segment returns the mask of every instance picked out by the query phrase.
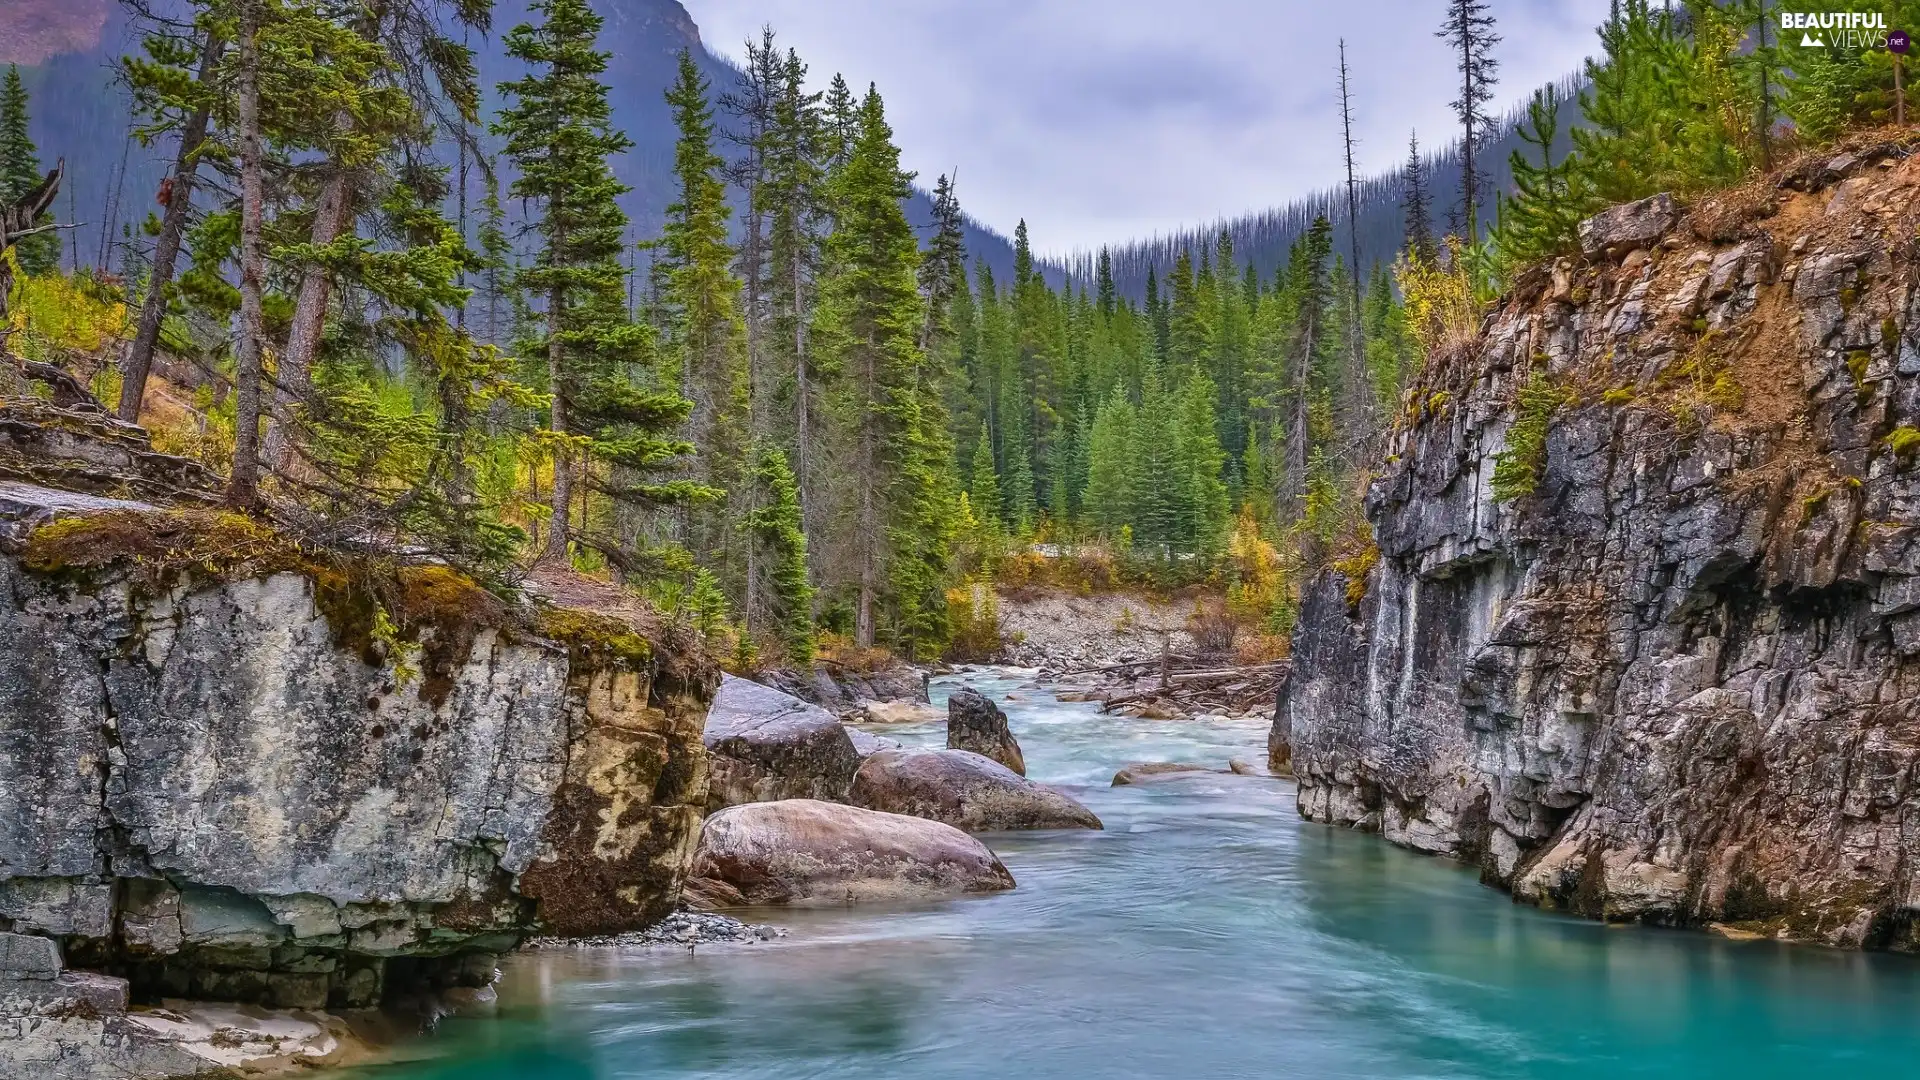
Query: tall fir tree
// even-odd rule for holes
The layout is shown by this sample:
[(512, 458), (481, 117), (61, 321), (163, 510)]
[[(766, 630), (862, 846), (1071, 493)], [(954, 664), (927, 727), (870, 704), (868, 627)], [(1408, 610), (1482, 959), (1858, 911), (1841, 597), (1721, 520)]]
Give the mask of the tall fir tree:
[(920, 252), (901, 204), (910, 192), (909, 177), (901, 171), (880, 95), (870, 87), (858, 111), (857, 134), (843, 164), (830, 178), (830, 192), (835, 228), (827, 239), (817, 335), (843, 375), (838, 414), (845, 431), (851, 514), (844, 540), (850, 556), (855, 645), (866, 648), (875, 644), (890, 583), (917, 585), (918, 559), (902, 547), (900, 530), (921, 526), (929, 479), (918, 474), (923, 450), (914, 443), (921, 429), (913, 395), (924, 359), (915, 339), (924, 317), (916, 279)]
[(1489, 182), (1482, 157), (1494, 134), (1494, 120), (1488, 112), (1498, 80), (1499, 61), (1491, 51), (1500, 41), (1487, 0), (1448, 0), (1442, 28), (1435, 33), (1455, 51), (1460, 90), (1451, 107), (1462, 128), (1460, 148), (1462, 167), (1461, 209), (1467, 242), (1479, 243), (1479, 214), (1489, 195)]
[[(627, 150), (631, 141), (612, 127), (604, 74), (608, 55), (595, 48), (602, 21), (585, 0), (536, 0), (530, 11), (541, 21), (517, 26), (506, 36), (507, 52), (532, 70), (499, 88), (508, 101), (493, 125), (517, 171), (509, 193), (529, 205), (541, 248), (516, 275), (516, 286), (545, 300), (534, 331), (522, 345), (522, 355), (545, 356), (548, 382), (552, 512), (542, 561), (565, 566), (571, 558), (576, 480), (583, 477), (589, 451), (616, 470), (597, 487), (619, 503), (642, 506), (676, 502), (712, 493), (687, 480), (661, 480), (659, 473), (693, 448), (674, 433), (690, 411), (690, 403), (673, 387), (660, 384), (650, 328), (632, 321), (625, 312), (624, 269), (620, 262), (627, 220), (615, 200), (628, 189), (614, 179), (608, 158)], [(630, 557), (617, 546), (601, 545), (614, 558)]]
[(678, 186), (658, 248), (666, 276), (664, 303), (670, 328), (670, 365), (679, 371), (681, 391), (691, 403), (686, 439), (699, 450), (689, 473), (702, 486), (731, 492), (724, 502), (705, 505), (690, 513), (684, 542), (752, 625), (758, 624), (761, 600), (752, 536), (739, 534), (740, 521), (754, 510), (755, 486), (747, 482), (751, 385), (741, 303), (742, 282), (731, 270), (734, 253), (728, 242), (729, 207), (721, 157), (717, 152), (707, 80), (701, 75), (688, 49), (678, 55), (676, 80), (665, 95), (677, 128), (674, 169)]

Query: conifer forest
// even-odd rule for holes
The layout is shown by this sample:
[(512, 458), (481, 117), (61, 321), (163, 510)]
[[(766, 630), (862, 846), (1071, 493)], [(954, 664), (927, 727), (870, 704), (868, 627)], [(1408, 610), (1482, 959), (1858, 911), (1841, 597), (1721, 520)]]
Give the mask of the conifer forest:
[[(1384, 177), (1346, 177), (1257, 230), (1237, 226), (1049, 262), (1015, 229), (1010, 273), (970, 254), (961, 186), (903, 171), (882, 88), (815, 71), (770, 29), (718, 80), (685, 54), (663, 96), (677, 128), (664, 226), (636, 239), (612, 165), (632, 144), (611, 118), (601, 15), (588, 0), (541, 0), (525, 24), (496, 27), (488, 0), (197, 0), (171, 8), (131, 7), (144, 37), (116, 74), (134, 104), (137, 140), (172, 157), (155, 209), (108, 242), (108, 263), (64, 251), (57, 204), (16, 247), (9, 349), (33, 362), (116, 353), (81, 376), (104, 406), (221, 473), (233, 508), (268, 508), (322, 537), (383, 537), (506, 584), (555, 565), (604, 579), (693, 624), (742, 661), (810, 658), (821, 643), (938, 658), (993, 618), (974, 586), (1064, 563), (1103, 580), (1217, 586), (1247, 630), (1282, 648), (1306, 573), (1369, 553), (1359, 500), (1391, 425), (1436, 405), (1405, 393), (1429, 353), (1474, 331), (1481, 312), (1529, 267), (1578, 249), (1577, 223), (1610, 204), (1732, 186), (1802, 147), (1893, 118), (1904, 96), (1895, 54), (1796, 53), (1789, 65), (1769, 21), (1798, 2), (1617, 0), (1583, 71), (1500, 115), (1500, 30), (1489, 0), (1448, 0), (1433, 28), (1457, 58), (1453, 132), (1416, 133), (1403, 167)], [(0, 90), (0, 204), (26, 196), (63, 150), (29, 138), (31, 101), (16, 68)], [(479, 80), (472, 41), (494, 35), (522, 74), (490, 86)], [(1352, 137), (1346, 43), (1340, 43), (1334, 138)], [(917, 186), (931, 195), (931, 222), (916, 227), (903, 207)], [(1891, 25), (1920, 21), (1911, 0), (1892, 0)], [(1523, 461), (1498, 482), (1525, 488)]]

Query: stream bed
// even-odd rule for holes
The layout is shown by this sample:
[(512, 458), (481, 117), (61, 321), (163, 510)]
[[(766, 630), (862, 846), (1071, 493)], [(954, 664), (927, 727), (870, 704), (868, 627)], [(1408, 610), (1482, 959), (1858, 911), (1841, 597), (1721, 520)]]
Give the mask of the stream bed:
[[(1895, 1077), (1920, 1075), (1920, 960), (1635, 927), (1613, 927), (1516, 906), (1462, 867), (1298, 819), (1289, 782), (1213, 773), (1112, 789), (1112, 773), (1133, 761), (1264, 762), (1266, 721), (1165, 722), (1101, 716), (1094, 705), (1058, 702), (1014, 671), (977, 671), (935, 680), (934, 702), (967, 683), (1000, 700), (1022, 745), (1031, 777), (1067, 789), (1104, 819), (1106, 831), (987, 836), (1019, 882), (1014, 892), (915, 908), (763, 909), (734, 914), (790, 929), (773, 943), (636, 950), (567, 949), (515, 954), (504, 963), (498, 1019), (453, 1019), (406, 1050), (416, 1061), (350, 1074), (356, 1080), (743, 1080), (747, 1078), (1335, 1078)], [(874, 730), (916, 745), (940, 745), (945, 727), (940, 722)]]

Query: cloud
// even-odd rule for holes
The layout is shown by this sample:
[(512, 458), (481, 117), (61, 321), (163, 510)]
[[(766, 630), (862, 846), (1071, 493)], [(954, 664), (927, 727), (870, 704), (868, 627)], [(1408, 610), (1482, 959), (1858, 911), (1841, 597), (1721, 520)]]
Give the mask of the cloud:
[[(1403, 159), (1410, 129), (1435, 146), (1453, 137), (1454, 61), (1435, 33), (1442, 5), (1426, 0), (685, 0), (709, 48), (738, 58), (745, 39), (767, 24), (808, 62), (817, 83), (839, 70), (856, 86), (878, 83), (908, 167), (930, 178), (957, 169), (962, 203), (970, 213), (1006, 233), (1024, 216), (1039, 249), (1056, 254), (1149, 235), (1265, 207), (1332, 184), (1341, 177), (1335, 42), (1346, 39), (1363, 173), (1390, 170)], [(1609, 0), (1502, 0), (1493, 7), (1502, 34), (1500, 99), (1517, 104), (1535, 87), (1574, 70), (1597, 43), (1592, 29), (1605, 17)]]

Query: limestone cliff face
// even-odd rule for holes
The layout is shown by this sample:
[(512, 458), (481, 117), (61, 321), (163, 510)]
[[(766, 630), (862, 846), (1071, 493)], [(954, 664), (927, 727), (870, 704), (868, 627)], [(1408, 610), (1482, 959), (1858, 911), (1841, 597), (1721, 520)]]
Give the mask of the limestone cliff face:
[[(58, 938), (69, 965), (128, 977), (135, 996), (190, 996), (308, 1007), (371, 1005), (412, 979), (442, 985), (490, 977), (493, 956), (529, 932), (605, 933), (647, 924), (672, 910), (698, 835), (708, 782), (700, 726), (718, 674), (708, 667), (550, 639), (511, 623), (427, 627), (416, 642), (385, 648), (353, 637), (325, 578), (293, 570), (172, 575), (159, 585), (132, 566), (107, 565), (78, 575), (30, 570), (19, 527), (0, 549), (0, 929)], [(10, 486), (0, 508), (97, 512), (107, 501)]]
[[(1518, 898), (1602, 918), (1689, 924), (1725, 922), (1763, 933), (1871, 948), (1920, 946), (1920, 797), (1914, 789), (1920, 734), (1920, 164), (1905, 146), (1863, 146), (1685, 210), (1662, 198), (1609, 212), (1583, 229), (1586, 254), (1523, 278), (1468, 348), (1431, 358), (1366, 501), (1380, 559), (1357, 585), (1330, 574), (1308, 590), (1295, 640), (1295, 669), (1278, 702), (1271, 751), (1298, 776), (1300, 812), (1314, 820), (1380, 831), (1393, 842), (1469, 861)], [(1532, 494), (1496, 500), (1492, 476), (1521, 416), (1550, 418)]]

